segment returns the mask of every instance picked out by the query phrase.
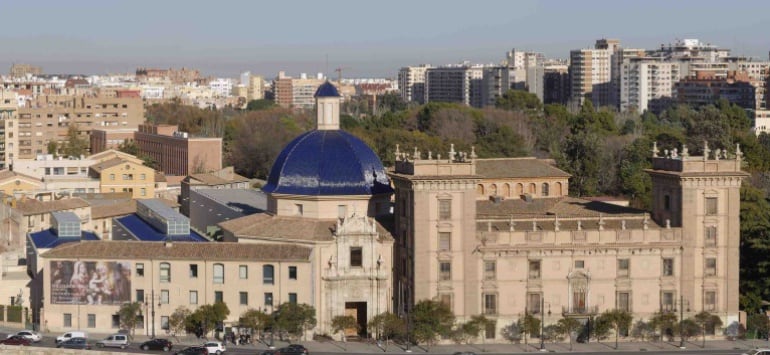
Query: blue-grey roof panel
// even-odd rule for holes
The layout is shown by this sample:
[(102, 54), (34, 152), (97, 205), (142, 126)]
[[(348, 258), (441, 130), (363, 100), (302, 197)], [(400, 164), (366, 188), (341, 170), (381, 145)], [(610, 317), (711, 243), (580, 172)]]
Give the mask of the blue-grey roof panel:
[(99, 240), (99, 238), (96, 234), (89, 232), (82, 232), (82, 237), (59, 237), (50, 229), (34, 233), (30, 233), (30, 238), (37, 249), (42, 249), (53, 248), (64, 243), (75, 242), (82, 240)]
[(206, 238), (191, 230), (189, 234), (181, 235), (167, 235), (147, 223), (135, 214), (131, 214), (130, 215), (115, 219), (128, 230), (132, 234), (142, 241), (180, 241), (203, 242), (209, 241)]

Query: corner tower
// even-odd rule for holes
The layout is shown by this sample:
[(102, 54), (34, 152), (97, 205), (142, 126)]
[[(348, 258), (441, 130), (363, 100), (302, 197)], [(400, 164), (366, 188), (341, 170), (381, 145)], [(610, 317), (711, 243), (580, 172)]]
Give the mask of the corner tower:
[(690, 156), (687, 147), (683, 146), (681, 152), (676, 149), (664, 151), (664, 156), (659, 156), (657, 145), (653, 147), (652, 168), (647, 171), (651, 175), (653, 196), (652, 217), (659, 225), (682, 228), (681, 265), (674, 266), (680, 273), (680, 286), (681, 294), (675, 302), (696, 311), (704, 310), (723, 316), (727, 325), (738, 320), (739, 295), (740, 195), (741, 182), (750, 175), (741, 170), (743, 155), (738, 145), (733, 153), (719, 149), (711, 150), (704, 141), (703, 156)]

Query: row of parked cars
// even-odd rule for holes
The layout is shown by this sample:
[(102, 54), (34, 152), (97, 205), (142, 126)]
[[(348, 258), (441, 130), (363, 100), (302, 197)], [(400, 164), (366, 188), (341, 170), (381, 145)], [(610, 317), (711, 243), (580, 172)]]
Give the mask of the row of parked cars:
[[(87, 333), (80, 331), (67, 332), (56, 338), (56, 347), (73, 349), (88, 350), (92, 348), (92, 344), (87, 341), (88, 336)], [(227, 350), (223, 342), (211, 341), (198, 346), (191, 346), (176, 352), (175, 355), (222, 355)], [(0, 344), (29, 346), (33, 343), (40, 342), (43, 338), (38, 332), (24, 330), (10, 335), (5, 339), (0, 341)], [(111, 347), (124, 349), (130, 345), (130, 340), (127, 334), (114, 334), (94, 343), (96, 348), (104, 348)], [(154, 350), (158, 350), (166, 352), (172, 350), (173, 346), (172, 342), (166, 339), (156, 338), (144, 342), (139, 345), (139, 348), (145, 351)], [(269, 350), (262, 353), (264, 355), (309, 355), (308, 350), (304, 346), (297, 344), (290, 344), (289, 346), (276, 350)]]

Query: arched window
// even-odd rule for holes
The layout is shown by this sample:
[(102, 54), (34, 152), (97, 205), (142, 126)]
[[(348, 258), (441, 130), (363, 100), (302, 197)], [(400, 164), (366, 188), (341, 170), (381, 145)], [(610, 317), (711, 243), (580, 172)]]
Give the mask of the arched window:
[(523, 184), (519, 183), (517, 183), (516, 186), (516, 196), (519, 196), (523, 194), (524, 193), (524, 189)]
[(224, 265), (218, 263), (213, 265), (213, 283), (216, 284), (223, 284), (224, 282)]
[(531, 183), (529, 184), (528, 193), (529, 193), (533, 195), (537, 194), (536, 193), (536, 185), (535, 183)]
[(557, 182), (556, 185), (556, 192), (557, 196), (563, 196), (562, 186), (561, 182)]
[(541, 188), (541, 196), (549, 196), (549, 184), (547, 183), (542, 183)]
[(506, 197), (511, 197), (511, 191), (510, 184), (506, 183), (503, 186), (502, 195)]
[(263, 268), (263, 284), (274, 284), (274, 269), (273, 265), (264, 265)]
[(484, 195), (484, 186), (482, 184), (478, 184), (477, 187), (477, 195), (482, 196)]
[(160, 262), (160, 274), (159, 272), (160, 278), (160, 282), (170, 282), (171, 278), (170, 271), (170, 264), (166, 262), (162, 262), (161, 264)]
[(490, 187), (490, 195), (496, 196), (497, 194), (497, 186), (496, 184), (492, 184)]

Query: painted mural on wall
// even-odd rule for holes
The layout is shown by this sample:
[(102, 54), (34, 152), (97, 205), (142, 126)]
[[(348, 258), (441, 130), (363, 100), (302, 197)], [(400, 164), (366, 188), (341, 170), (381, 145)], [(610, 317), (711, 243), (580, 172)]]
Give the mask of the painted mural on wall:
[(131, 301), (131, 266), (129, 262), (81, 261), (50, 261), (51, 275), (50, 294), (51, 304), (113, 305), (118, 305)]

